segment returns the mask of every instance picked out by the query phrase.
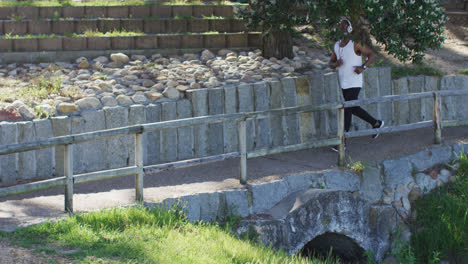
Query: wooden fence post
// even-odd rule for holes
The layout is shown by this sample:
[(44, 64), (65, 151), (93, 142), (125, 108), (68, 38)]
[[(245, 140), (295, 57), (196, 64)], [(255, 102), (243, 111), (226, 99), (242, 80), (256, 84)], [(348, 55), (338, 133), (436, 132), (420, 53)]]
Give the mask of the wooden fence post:
[(441, 105), (441, 98), (440, 93), (434, 91), (433, 95), (434, 117), (433, 116), (434, 122), (434, 144), (441, 144), (442, 126)]
[(139, 202), (143, 201), (144, 178), (143, 164), (144, 156), (143, 134), (141, 133), (136, 133), (135, 136), (135, 164), (138, 168), (138, 172), (135, 176), (135, 189), (136, 201), (140, 201)]
[(65, 145), (64, 170), (64, 174), (66, 178), (65, 193), (65, 211), (71, 213), (73, 212), (73, 197), (74, 191), (73, 170), (73, 146), (74, 145), (70, 144)]
[(339, 166), (344, 166), (345, 160), (345, 149), (344, 124), (344, 106), (338, 109), (338, 135), (337, 135), (340, 140), (339, 150), (338, 165)]
[(239, 141), (240, 161), (239, 172), (240, 170), (240, 183), (242, 184), (246, 184), (247, 182), (247, 147), (246, 126), (246, 120), (240, 120), (239, 123), (238, 129)]

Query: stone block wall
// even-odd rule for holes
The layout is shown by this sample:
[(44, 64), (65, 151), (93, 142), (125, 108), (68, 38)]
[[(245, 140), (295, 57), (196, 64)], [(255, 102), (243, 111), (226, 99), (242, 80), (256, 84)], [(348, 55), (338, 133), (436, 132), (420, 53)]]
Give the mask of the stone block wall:
[[(335, 72), (283, 79), (279, 81), (271, 81), (208, 89), (190, 90), (186, 92), (186, 99), (146, 105), (136, 105), (129, 107), (110, 107), (95, 111), (82, 112), (79, 116), (62, 116), (28, 122), (10, 123), (4, 122), (0, 123), (0, 144), (4, 145), (31, 141), (46, 138), (94, 131), (144, 123), (151, 123), (176, 119), (223, 114), (258, 111), (310, 104), (318, 105), (343, 100)], [(238, 151), (238, 139), (237, 122), (228, 122), (167, 130), (145, 134), (145, 165), (150, 165)], [(254, 150), (335, 137), (337, 130), (337, 110), (308, 113), (294, 114), (286, 116), (272, 116), (268, 119), (256, 120), (249, 120), (247, 124), (248, 150)], [(441, 78), (424, 76), (410, 77), (392, 81), (390, 68), (372, 68), (365, 72), (365, 85), (360, 98), (427, 91), (442, 90), (468, 89), (468, 76), (446, 76)], [(0, 156), (0, 185), (8, 185), (22, 180), (50, 178), (63, 175), (63, 146), (54, 148)], [(122, 136), (109, 139), (77, 144), (74, 148), (74, 174), (134, 165), (134, 136)], [(363, 106), (376, 118), (385, 120), (388, 125), (398, 125), (432, 119), (432, 98)], [(443, 98), (443, 119), (468, 119), (468, 110), (465, 106), (466, 98), (458, 97)], [(369, 128), (368, 124), (354, 117), (352, 130)]]

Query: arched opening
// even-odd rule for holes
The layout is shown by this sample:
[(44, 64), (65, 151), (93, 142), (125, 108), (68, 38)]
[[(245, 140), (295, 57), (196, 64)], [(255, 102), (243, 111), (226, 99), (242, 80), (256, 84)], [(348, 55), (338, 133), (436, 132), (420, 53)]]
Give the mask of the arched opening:
[(342, 263), (352, 264), (357, 263), (365, 263), (364, 249), (359, 246), (354, 240), (344, 235), (339, 234), (335, 233), (328, 233), (328, 232), (318, 236), (311, 241), (306, 244), (300, 253), (304, 256), (313, 256), (326, 259), (332, 249), (331, 255), (335, 258), (339, 258)]

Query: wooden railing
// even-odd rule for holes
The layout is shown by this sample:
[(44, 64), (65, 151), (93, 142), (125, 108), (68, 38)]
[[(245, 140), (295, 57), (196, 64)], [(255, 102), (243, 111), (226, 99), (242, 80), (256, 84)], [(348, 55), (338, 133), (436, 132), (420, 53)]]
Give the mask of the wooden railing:
[[(468, 120), (462, 121), (442, 121), (441, 114), (441, 96), (450, 96), (468, 95), (468, 90), (453, 90), (445, 91), (430, 92), (402, 95), (394, 95), (336, 103), (325, 104), (317, 106), (309, 105), (255, 112), (189, 118), (155, 123), (138, 125), (52, 138), (24, 143), (0, 146), (0, 155), (10, 154), (65, 145), (64, 176), (51, 179), (8, 187), (0, 188), (0, 197), (4, 197), (26, 193), (63, 186), (65, 187), (65, 211), (73, 212), (73, 202), (74, 184), (96, 181), (124, 176), (135, 175), (135, 189), (137, 201), (143, 201), (144, 177), (144, 169), (161, 170), (185, 166), (200, 163), (236, 157), (240, 158), (239, 172), (241, 184), (245, 184), (247, 180), (247, 159), (262, 156), (319, 147), (339, 145), (338, 165), (343, 166), (345, 159), (344, 142), (345, 138), (372, 135), (376, 133), (388, 133), (404, 131), (433, 126), (434, 130), (434, 143), (441, 144), (441, 131), (443, 127), (468, 125)], [(144, 167), (143, 134), (168, 129), (172, 129), (191, 126), (217, 123), (225, 121), (238, 121), (239, 152), (235, 152), (208, 157), (180, 161)], [(336, 138), (326, 139), (290, 145), (252, 151), (247, 151), (247, 137), (246, 124), (247, 120), (268, 118), (273, 115), (287, 115), (330, 110), (338, 109), (338, 130)], [(427, 98), (432, 96), (434, 107), (434, 120), (410, 124), (349, 132), (344, 132), (344, 108), (353, 106), (377, 103)], [(134, 166), (74, 175), (73, 170), (73, 144), (132, 134), (135, 134), (135, 162)]]

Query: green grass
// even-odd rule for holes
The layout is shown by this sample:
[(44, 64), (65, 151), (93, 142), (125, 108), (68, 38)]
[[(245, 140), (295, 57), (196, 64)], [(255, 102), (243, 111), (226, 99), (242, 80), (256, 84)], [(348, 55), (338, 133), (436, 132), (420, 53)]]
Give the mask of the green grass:
[(435, 190), (416, 202), (416, 206), (417, 214), (415, 230), (411, 240), (411, 244), (414, 249), (415, 255), (419, 263), (431, 263), (431, 259), (433, 255), (439, 253), (441, 259), (457, 260), (457, 263), (468, 263), (468, 154), (460, 154), (460, 166), (457, 171), (457, 182), (444, 186)]
[[(337, 263), (329, 260), (325, 261), (311, 260), (296, 256), (290, 256), (280, 250), (276, 252), (270, 248), (256, 244), (247, 239), (240, 239), (229, 231), (229, 227), (214, 223), (189, 223), (180, 210), (146, 209), (139, 207), (122, 209), (114, 209), (73, 216), (65, 220), (54, 223), (50, 222), (43, 224), (20, 229), (9, 235), (11, 243), (24, 247), (32, 248), (49, 253), (63, 255), (79, 263), (90, 263), (97, 259), (104, 263), (214, 263), (219, 264), (226, 263)], [(70, 248), (74, 252), (70, 255), (65, 254)]]
[(463, 69), (459, 71), (458, 70), (457, 74), (461, 74), (468, 75), (468, 69)]
[(416, 64), (418, 65), (392, 67), (392, 78), (396, 79), (407, 76), (415, 76), (419, 75), (434, 76), (440, 76), (438, 77), (445, 75), (445, 73), (439, 70), (426, 65), (420, 64)]

